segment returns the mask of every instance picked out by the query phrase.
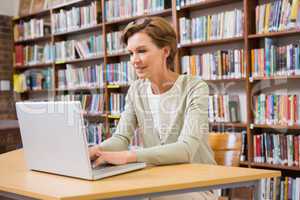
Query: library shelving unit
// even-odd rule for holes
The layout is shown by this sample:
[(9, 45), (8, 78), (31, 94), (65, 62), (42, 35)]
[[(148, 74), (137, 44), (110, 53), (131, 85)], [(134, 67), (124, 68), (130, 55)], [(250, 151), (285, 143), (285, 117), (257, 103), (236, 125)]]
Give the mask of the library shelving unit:
[[(151, 13), (148, 12), (138, 16), (126, 17), (107, 21), (105, 14), (105, 5), (108, 0), (90, 0), (88, 1), (78, 1), (65, 4), (26, 16), (21, 16), (14, 19), (14, 25), (33, 18), (50, 17), (55, 13), (60, 12), (60, 9), (65, 9), (85, 5), (90, 2), (97, 1), (100, 6), (101, 17), (97, 20), (97, 24), (91, 27), (81, 28), (67, 32), (51, 34), (43, 37), (26, 40), (15, 41), (15, 45), (26, 44), (32, 44), (49, 41), (53, 44), (56, 41), (62, 41), (71, 36), (94, 32), (95, 31), (101, 31), (103, 38), (103, 55), (96, 57), (84, 59), (78, 59), (62, 62), (54, 62), (46, 64), (41, 64), (29, 66), (14, 66), (15, 73), (16, 72), (32, 68), (45, 68), (50, 67), (54, 72), (52, 79), (52, 87), (51, 92), (54, 96), (64, 92), (83, 93), (90, 88), (71, 90), (64, 89), (63, 91), (57, 87), (58, 81), (57, 70), (65, 67), (66, 64), (83, 64), (94, 61), (103, 63), (104, 68), (110, 63), (114, 63), (129, 59), (129, 55), (127, 51), (110, 54), (107, 49), (107, 34), (112, 31), (120, 31), (127, 23), (140, 17), (151, 16), (159, 16), (171, 18), (172, 24), (176, 32), (178, 41), (180, 41), (180, 18), (184, 17), (188, 18), (193, 16), (193, 13), (206, 13), (210, 10), (220, 10), (217, 12), (223, 12), (223, 8), (231, 10), (237, 7), (243, 11), (242, 35), (235, 37), (220, 39), (209, 40), (191, 43), (178, 43), (178, 54), (175, 59), (175, 71), (182, 74), (181, 62), (181, 58), (186, 55), (192, 55), (196, 50), (209, 48), (221, 50), (229, 45), (238, 45), (243, 51), (243, 65), (245, 65), (245, 77), (213, 80), (206, 80), (209, 85), (222, 85), (232, 83), (241, 87), (246, 96), (244, 104), (246, 106), (240, 109), (246, 110), (246, 118), (244, 122), (232, 123), (214, 122), (210, 124), (211, 128), (222, 129), (246, 130), (247, 134), (247, 160), (240, 162), (241, 166), (277, 169), (282, 170), (284, 175), (289, 175), (289, 172), (300, 171), (300, 167), (259, 163), (254, 162), (253, 135), (255, 130), (260, 132), (264, 130), (300, 130), (300, 125), (287, 126), (281, 125), (276, 125), (254, 124), (253, 97), (253, 89), (258, 82), (265, 81), (274, 81), (283, 79), (296, 80), (300, 78), (300, 75), (294, 76), (255, 77), (251, 77), (251, 50), (258, 47), (266, 37), (279, 38), (293, 36), (299, 36), (300, 29), (293, 29), (279, 32), (263, 33), (256, 34), (255, 25), (255, 7), (259, 5), (258, 1), (246, 0), (212, 0), (202, 1), (189, 5), (179, 5), (185, 1), (175, 0), (164, 0), (167, 6), (162, 10)], [(109, 101), (112, 93), (127, 93), (128, 85), (109, 84), (106, 80), (104, 86), (94, 89), (90, 89), (94, 92), (103, 92), (105, 101), (105, 108), (103, 113), (93, 114), (86, 114), (86, 117), (100, 119), (104, 121), (108, 136), (111, 134), (109, 130), (110, 125), (113, 121), (118, 120), (120, 116), (116, 114), (112, 114), (109, 109), (110, 108)], [(41, 90), (35, 92), (48, 92)]]

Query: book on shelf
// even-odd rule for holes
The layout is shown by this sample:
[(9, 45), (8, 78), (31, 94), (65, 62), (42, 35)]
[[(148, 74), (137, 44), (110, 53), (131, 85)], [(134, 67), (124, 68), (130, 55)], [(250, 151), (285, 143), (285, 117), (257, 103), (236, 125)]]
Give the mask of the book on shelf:
[(84, 59), (91, 58), (99, 56), (103, 56), (102, 35), (100, 34), (89, 34), (89, 35), (77, 40), (69, 40), (57, 42), (54, 44), (55, 54), (55, 60), (56, 62), (60, 62), (71, 61), (77, 59)]
[(65, 69), (60, 69), (56, 72), (58, 72), (58, 89), (78, 89), (82, 88), (91, 89), (104, 86), (104, 73), (103, 64), (99, 64), (82, 67), (77, 67), (73, 65), (69, 64), (67, 64)]
[(300, 28), (300, 5), (298, 0), (283, 0), (279, 1), (272, 1), (267, 3), (261, 4), (256, 6), (255, 11), (255, 19), (256, 33), (259, 34), (264, 33), (281, 31)]
[(299, 148), (300, 136), (292, 134), (286, 133), (288, 134), (283, 134), (267, 133), (265, 132), (261, 134), (253, 134), (253, 144), (254, 162), (259, 163), (263, 163), (279, 165), (293, 167), (300, 167), (299, 162), (299, 158), (300, 152)]
[(159, 11), (163, 11), (166, 8), (171, 8), (171, 1), (169, 0), (106, 0), (105, 3), (105, 13), (106, 21), (112, 21), (135, 16), (154, 13)]
[(125, 96), (127, 96), (123, 93), (112, 93), (110, 94), (109, 105), (109, 109), (111, 114), (114, 115), (119, 115), (124, 111), (125, 105)]
[(83, 28), (91, 27), (96, 25), (102, 20), (101, 9), (100, 1), (92, 1), (89, 5), (78, 7), (73, 7), (70, 9), (60, 9), (59, 12), (54, 12), (52, 16), (53, 22), (52, 20), (53, 33), (55, 34), (73, 31)]
[(114, 31), (106, 34), (106, 41), (107, 53), (110, 55), (121, 53), (123, 53), (127, 52), (125, 47), (121, 40), (122, 31)]
[(286, 45), (276, 45), (276, 43), (273, 39), (269, 38), (264, 38), (265, 48), (253, 49), (251, 51), (251, 73), (253, 78), (265, 77), (284, 76), (300, 75), (300, 49), (299, 42), (294, 43)]
[(237, 122), (241, 122), (240, 103), (239, 96), (237, 95), (220, 95), (216, 94), (214, 95), (210, 95), (209, 98), (208, 110), (209, 116), (209, 122), (231, 122), (235, 123)]
[(182, 17), (179, 19), (180, 35), (180, 44), (187, 44), (207, 41), (214, 40), (218, 40), (243, 36), (243, 11), (238, 9), (234, 9), (234, 10), (222, 12), (215, 14), (211, 15), (194, 17), (190, 18)]
[(14, 91), (18, 93), (27, 92), (25, 91), (45, 90), (52, 89), (52, 81), (53, 69), (48, 68), (50, 69), (31, 69), (19, 74), (15, 74), (13, 75), (13, 79)]
[(186, 74), (197, 75), (201, 77), (202, 79), (207, 80), (233, 79), (244, 78), (246, 77), (246, 68), (244, 64), (244, 56), (243, 49), (232, 49), (228, 50), (219, 50), (215, 52), (209, 53), (196, 54), (191, 56), (187, 55), (181, 57), (181, 73)]
[(88, 123), (88, 125), (86, 127), (86, 132), (88, 145), (91, 146), (99, 144), (106, 139), (105, 129), (103, 123)]
[(65, 95), (57, 95), (56, 99), (60, 101), (80, 101), (81, 103), (82, 108), (85, 112), (87, 114), (100, 114), (104, 113), (105, 110), (104, 105), (104, 94), (102, 93), (98, 94), (78, 94), (72, 95), (71, 94)]
[(265, 200), (279, 200), (283, 199), (294, 200), (299, 200), (300, 198), (300, 179), (299, 177), (295, 177), (281, 176), (283, 177), (273, 178), (265, 178), (260, 180), (259, 187), (261, 192), (260, 194), (260, 198), (258, 199)]
[(50, 35), (51, 33), (51, 24), (49, 20), (50, 19), (44, 18), (38, 19), (34, 18), (27, 21), (20, 21), (20, 23), (14, 25), (14, 38), (16, 41), (20, 41), (24, 40), (33, 39)]
[(106, 81), (110, 84), (122, 85), (126, 85), (130, 84), (135, 80), (137, 79), (136, 73), (135, 72), (129, 61), (122, 61), (118, 63), (111, 63), (107, 64), (106, 69)]
[(15, 65), (17, 66), (30, 65), (36, 65), (41, 64), (52, 63), (53, 61), (54, 55), (52, 44), (48, 43), (47, 43), (43, 45), (36, 45), (38, 44), (32, 45), (28, 45), (24, 46), (22, 45), (16, 45), (15, 48)]
[(299, 107), (300, 103), (299, 100), (299, 96), (295, 94), (286, 95), (272, 94), (269, 95), (265, 94), (261, 94), (253, 97), (254, 107), (254, 123), (257, 124), (280, 125), (288, 126), (299, 125), (300, 123), (299, 117), (300, 115), (300, 111)]

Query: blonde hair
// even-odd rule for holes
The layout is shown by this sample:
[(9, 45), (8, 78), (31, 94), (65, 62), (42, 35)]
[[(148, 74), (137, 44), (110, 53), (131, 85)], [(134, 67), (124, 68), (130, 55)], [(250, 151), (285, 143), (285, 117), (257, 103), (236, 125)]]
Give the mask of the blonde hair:
[(129, 23), (123, 31), (121, 38), (121, 41), (126, 45), (127, 45), (128, 39), (136, 33), (141, 32), (145, 33), (151, 38), (153, 42), (158, 48), (169, 47), (170, 49), (170, 53), (168, 57), (167, 58), (167, 65), (169, 69), (173, 69), (174, 65), (174, 59), (177, 52), (177, 45), (176, 34), (173, 28), (168, 21), (161, 17), (145, 17)]

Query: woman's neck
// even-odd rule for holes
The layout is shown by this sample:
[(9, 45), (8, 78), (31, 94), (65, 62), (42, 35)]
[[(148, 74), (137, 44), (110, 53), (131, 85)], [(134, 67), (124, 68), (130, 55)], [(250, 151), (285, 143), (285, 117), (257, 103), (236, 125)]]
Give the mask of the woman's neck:
[(149, 79), (151, 83), (151, 86), (153, 94), (161, 94), (167, 91), (172, 88), (172, 87), (176, 81), (179, 75), (179, 74), (176, 73), (170, 70), (168, 70), (156, 76), (150, 79)]

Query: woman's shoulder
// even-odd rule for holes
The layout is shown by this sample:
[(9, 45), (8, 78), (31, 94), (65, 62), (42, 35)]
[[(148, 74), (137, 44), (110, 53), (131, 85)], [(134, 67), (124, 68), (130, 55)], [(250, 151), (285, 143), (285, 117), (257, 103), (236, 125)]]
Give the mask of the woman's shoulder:
[(182, 78), (181, 85), (183, 88), (183, 89), (191, 91), (192, 90), (197, 90), (199, 89), (204, 90), (208, 90), (208, 86), (206, 82), (202, 80), (201, 79), (200, 77), (191, 75), (181, 75)]

